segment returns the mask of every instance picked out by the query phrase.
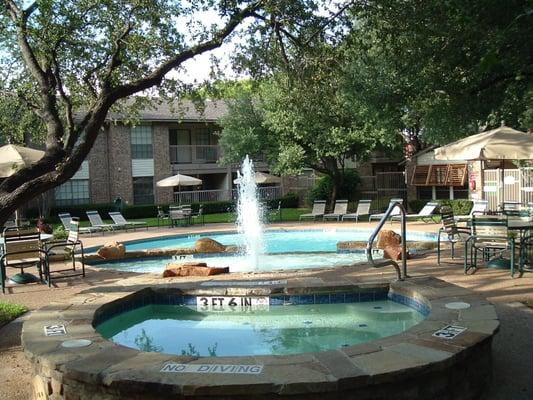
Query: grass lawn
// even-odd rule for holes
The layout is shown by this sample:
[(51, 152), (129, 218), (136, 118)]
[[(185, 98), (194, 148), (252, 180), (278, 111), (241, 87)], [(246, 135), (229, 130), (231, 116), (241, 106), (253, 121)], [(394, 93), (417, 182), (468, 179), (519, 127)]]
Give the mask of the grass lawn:
[(25, 306), (6, 302), (0, 301), (0, 327), (23, 314), (29, 310)]
[[(217, 214), (208, 214), (204, 215), (206, 224), (211, 223), (230, 223), (235, 222), (236, 217), (236, 213), (219, 213)], [(288, 208), (286, 209), (282, 209), (282, 221), (298, 221), (300, 215), (306, 213), (310, 212), (310, 209), (302, 208)], [(151, 218), (137, 219), (132, 219), (128, 221), (145, 221), (149, 227), (157, 226), (157, 220), (156, 216)], [(90, 226), (89, 221), (80, 221), (80, 226)], [(104, 219), (104, 223), (112, 223), (111, 220)], [(54, 224), (54, 229), (59, 226), (62, 224)], [(165, 220), (164, 223), (168, 224), (168, 220)], [(277, 218), (274, 222), (278, 222)]]

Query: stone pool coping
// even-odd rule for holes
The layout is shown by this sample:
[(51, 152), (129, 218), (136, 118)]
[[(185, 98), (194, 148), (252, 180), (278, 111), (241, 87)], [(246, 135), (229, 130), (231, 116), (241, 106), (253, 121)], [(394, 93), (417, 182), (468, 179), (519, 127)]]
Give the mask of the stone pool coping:
[[(87, 398), (102, 396), (111, 399), (126, 397), (137, 398), (216, 398), (268, 398), (275, 396), (297, 398), (338, 398), (339, 393), (358, 391), (359, 398), (382, 398), (378, 397), (365, 397), (362, 393), (370, 387), (395, 387), (399, 381), (407, 381), (427, 376), (449, 376), (456, 368), (470, 380), (469, 388), (460, 383), (446, 389), (457, 398), (469, 398), (473, 392), (479, 393), (490, 373), (490, 348), (492, 336), (499, 330), (499, 323), (494, 307), (482, 297), (470, 291), (434, 278), (410, 278), (402, 282), (354, 282), (304, 283), (289, 278), (283, 283), (265, 286), (225, 287), (222, 280), (218, 286), (201, 287), (201, 283), (170, 283), (152, 286), (161, 290), (176, 290), (193, 295), (256, 295), (330, 293), (338, 291), (358, 290), (367, 291), (373, 288), (388, 288), (392, 292), (426, 305), (431, 310), (426, 319), (403, 333), (370, 342), (329, 351), (283, 356), (196, 357), (143, 352), (112, 343), (96, 332), (92, 325), (95, 312), (103, 305), (134, 294), (136, 290), (109, 287), (103, 292), (77, 295), (68, 303), (50, 305), (33, 313), (23, 326), (22, 341), (25, 352), (33, 363), (35, 378), (49, 396), (56, 395), (63, 398), (84, 392)], [(263, 365), (261, 374), (164, 373), (160, 370), (169, 363), (198, 364)], [(448, 325), (459, 325), (468, 329), (451, 340), (435, 337), (432, 333)], [(83, 348), (63, 348), (61, 342), (72, 339), (89, 339), (93, 344)], [(65, 325), (67, 333), (61, 336), (44, 336), (44, 326)], [(471, 305), (468, 309), (454, 310), (444, 307), (448, 302), (466, 301)], [(414, 395), (410, 385), (412, 398), (432, 398), (434, 391), (442, 390), (442, 384), (426, 390), (427, 397)], [(468, 359), (475, 359), (477, 375), (464, 370)], [(396, 390), (399, 399), (401, 390)]]

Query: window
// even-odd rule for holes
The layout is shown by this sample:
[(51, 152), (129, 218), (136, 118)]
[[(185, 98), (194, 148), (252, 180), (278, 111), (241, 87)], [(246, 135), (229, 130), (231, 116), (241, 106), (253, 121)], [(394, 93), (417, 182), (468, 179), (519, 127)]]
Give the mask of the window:
[(133, 190), (134, 204), (154, 204), (154, 198), (153, 177), (133, 177)]
[(90, 202), (89, 189), (89, 180), (85, 179), (74, 179), (66, 182), (62, 185), (55, 189), (55, 203), (60, 206), (73, 205), (86, 204)]
[(132, 159), (153, 159), (152, 132), (151, 126), (147, 125), (139, 125), (141, 126), (131, 127), (131, 145)]

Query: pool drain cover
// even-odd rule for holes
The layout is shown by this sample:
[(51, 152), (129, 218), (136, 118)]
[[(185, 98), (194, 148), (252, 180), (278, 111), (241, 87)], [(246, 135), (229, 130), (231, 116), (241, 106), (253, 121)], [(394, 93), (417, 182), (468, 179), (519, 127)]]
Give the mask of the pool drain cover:
[(85, 339), (76, 339), (72, 340), (69, 340), (62, 342), (62, 347), (69, 348), (80, 348), (89, 346), (92, 342), (91, 340)]
[(445, 307), (449, 309), (458, 310), (470, 308), (470, 304), (465, 302), (451, 302), (445, 304)]

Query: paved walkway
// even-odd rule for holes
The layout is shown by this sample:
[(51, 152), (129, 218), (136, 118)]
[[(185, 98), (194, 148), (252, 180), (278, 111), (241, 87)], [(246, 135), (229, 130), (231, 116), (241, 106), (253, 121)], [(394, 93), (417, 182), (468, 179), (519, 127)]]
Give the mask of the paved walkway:
[[(494, 377), (492, 386), (487, 390), (486, 400), (524, 400), (533, 398), (533, 381), (530, 376), (533, 371), (533, 310), (522, 304), (528, 299), (533, 299), (533, 274), (527, 274), (521, 279), (511, 279), (507, 271), (483, 269), (472, 275), (465, 276), (462, 271), (461, 259), (437, 266), (435, 253), (430, 253), (409, 262), (409, 274), (414, 275), (431, 275), (482, 294), (495, 304), (502, 323), (500, 332), (495, 338), (493, 347), (494, 365)], [(154, 274), (138, 274), (104, 271), (88, 268), (87, 277), (58, 281), (51, 290), (43, 285), (16, 286), (9, 295), (0, 296), (2, 300), (25, 304), (33, 310), (52, 302), (61, 302), (82, 291), (120, 290), (121, 286), (162, 284), (166, 280)], [(0, 399), (23, 400), (31, 398), (30, 387), (31, 365), (24, 356), (20, 343), (20, 334), (23, 318), (0, 328)], [(110, 241), (119, 241), (184, 233), (197, 233), (203, 230), (213, 231), (231, 229), (231, 224), (217, 224), (204, 227), (139, 230), (132, 232), (82, 238), (86, 247), (95, 246)], [(334, 281), (341, 275), (364, 275), (370, 278), (394, 279), (392, 268), (375, 269), (359, 265), (354, 267), (297, 272), (299, 276), (318, 277), (327, 281)], [(261, 278), (281, 278), (295, 272), (276, 272), (272, 273), (236, 274), (217, 277), (212, 279)], [(354, 227), (353, 223), (304, 224), (290, 223), (282, 224), (284, 228)], [(410, 223), (408, 230), (435, 231), (439, 227), (435, 224)], [(357, 227), (370, 228), (375, 224), (359, 223)], [(198, 278), (171, 278), (193, 281)], [(398, 224), (387, 225), (398, 231)]]

